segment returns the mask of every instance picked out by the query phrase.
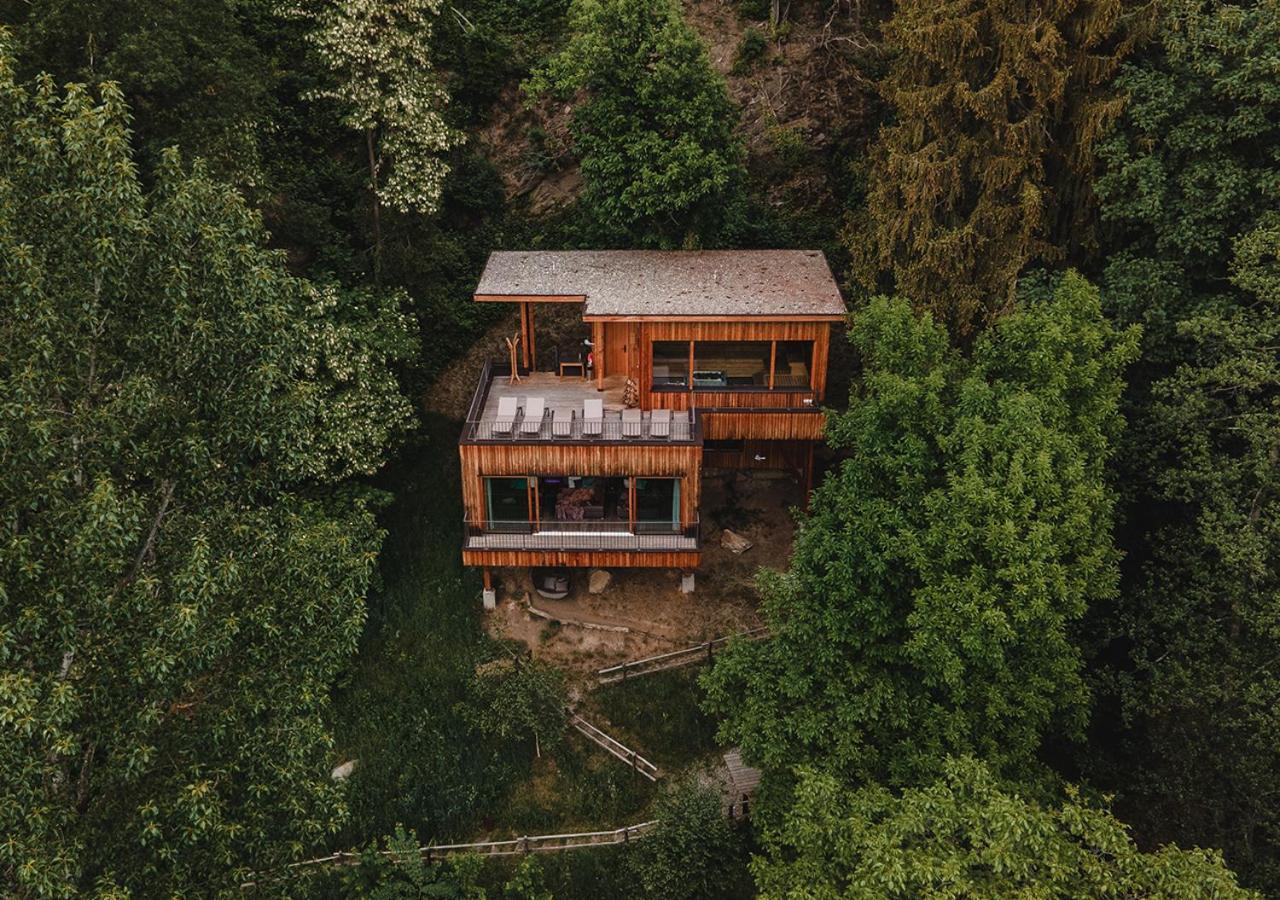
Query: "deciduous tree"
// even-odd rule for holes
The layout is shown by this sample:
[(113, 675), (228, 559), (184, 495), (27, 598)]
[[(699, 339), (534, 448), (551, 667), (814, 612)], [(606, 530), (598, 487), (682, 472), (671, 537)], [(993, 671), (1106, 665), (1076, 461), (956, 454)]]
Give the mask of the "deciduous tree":
[(1072, 273), (1056, 282), (1027, 286), (1020, 307), (979, 338), (968, 360), (952, 349), (943, 326), (900, 299), (876, 299), (852, 320), (851, 337), (864, 362), (862, 384), (846, 414), (829, 414), (828, 440), (850, 456), (816, 490), (798, 532), (789, 570), (764, 577), (765, 615), (774, 634), (766, 641), (739, 644), (723, 655), (706, 680), (711, 707), (725, 717), (721, 737), (741, 745), (745, 756), (775, 773), (807, 761), (855, 779), (907, 785), (936, 777), (947, 754), (975, 752), (1003, 773), (1027, 771), (1048, 729), (1079, 730), (1089, 706), (1072, 629), (1090, 603), (1114, 596), (1117, 556), (1109, 538), (1113, 500), (1103, 474), (1120, 421), (1117, 410), (1122, 370), (1135, 352), (1137, 334), (1117, 331), (1102, 317), (1097, 290)]
[(572, 132), (586, 184), (584, 199), (602, 236), (642, 245), (671, 247), (717, 244), (742, 187), (742, 152), (735, 130), (737, 114), (728, 97), (723, 78), (713, 70), (702, 42), (685, 22), (676, 0), (574, 0), (570, 8), (571, 37), (566, 47), (530, 80), (528, 87), (534, 95), (552, 90), (566, 99), (581, 90), (586, 94), (573, 111)]
[(85, 891), (209, 892), (231, 887), (245, 870), (283, 861), (333, 832), (344, 816), (343, 792), (328, 777), (333, 746), (325, 720), (330, 684), (354, 652), (380, 537), (365, 490), (336, 486), (344, 477), (372, 472), (410, 413), (388, 365), (413, 349), (396, 297), (340, 294), (285, 275), (281, 256), (266, 250), (264, 229), (235, 191), (167, 153), (149, 193), (140, 186), (131, 156), (126, 107), (115, 85), (103, 85), (100, 102), (75, 85), (62, 97), (46, 75), (30, 89), (14, 82), (11, 56), (0, 51), (0, 551), (0, 879), (6, 894), (59, 896)]
[(298, 11), (316, 22), (309, 38), (332, 73), (334, 85), (316, 91), (313, 96), (332, 99), (339, 105), (343, 123), (365, 136), (375, 228), (375, 271), (380, 273), (382, 248), (380, 206), (384, 203), (402, 212), (434, 213), (438, 207), (448, 166), (441, 155), (461, 142), (464, 135), (447, 124), (443, 113), (449, 97), (436, 73), (431, 52), (432, 25), (442, 6), (441, 0), (308, 0)]
[(815, 897), (911, 898), (916, 897), (1127, 897), (1158, 898), (1209, 897), (1243, 900), (1257, 896), (1240, 888), (1217, 852), (1164, 847), (1154, 852), (1139, 852), (1124, 826), (1104, 809), (1085, 804), (1072, 789), (1060, 805), (1044, 806), (997, 782), (982, 764), (970, 758), (948, 760), (940, 781), (896, 794), (876, 785), (850, 791), (829, 775), (805, 770), (796, 791), (796, 805), (779, 825), (764, 829), (765, 854), (752, 864), (763, 898)]

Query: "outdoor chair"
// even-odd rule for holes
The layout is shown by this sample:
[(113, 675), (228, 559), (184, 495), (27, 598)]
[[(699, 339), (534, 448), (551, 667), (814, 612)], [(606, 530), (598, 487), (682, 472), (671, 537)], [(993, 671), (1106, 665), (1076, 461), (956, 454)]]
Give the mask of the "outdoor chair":
[(670, 437), (671, 431), (671, 410), (662, 409), (652, 411), (650, 417), (650, 433), (653, 438), (666, 438)]
[(509, 435), (513, 429), (518, 409), (516, 397), (512, 396), (499, 397), (498, 407), (495, 420), (492, 426), (493, 434)]
[(569, 409), (559, 408), (554, 408), (552, 418), (552, 436), (558, 438), (566, 438), (571, 436), (574, 411)]
[(622, 435), (626, 438), (639, 438), (642, 434), (642, 412), (638, 409), (624, 409), (622, 412)]
[(525, 435), (538, 435), (541, 430), (545, 409), (545, 401), (543, 397), (535, 396), (530, 396), (525, 399), (524, 412), (524, 417), (520, 425), (520, 434)]
[(584, 399), (583, 426), (583, 436), (588, 437), (600, 437), (603, 430), (603, 400), (596, 398)]
[(675, 439), (680, 440), (687, 440), (692, 437), (690, 421), (690, 412), (686, 410), (682, 410), (673, 412), (671, 417), (672, 433)]

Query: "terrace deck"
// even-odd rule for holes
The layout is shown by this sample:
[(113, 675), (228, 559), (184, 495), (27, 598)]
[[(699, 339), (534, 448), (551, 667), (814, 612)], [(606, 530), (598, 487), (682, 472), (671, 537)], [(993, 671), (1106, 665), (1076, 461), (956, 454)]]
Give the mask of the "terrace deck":
[[(479, 389), (485, 393), (476, 418), (468, 421), (464, 439), (472, 441), (525, 442), (638, 442), (687, 443), (699, 440), (689, 412), (674, 412), (667, 433), (656, 433), (651, 426), (652, 412), (641, 412), (639, 423), (626, 430), (622, 421), (625, 376), (617, 375), (603, 379), (604, 390), (598, 390), (595, 382), (573, 375), (561, 377), (554, 373), (536, 372), (521, 376), (521, 382), (512, 384), (508, 375), (494, 373), (486, 386), (482, 384)], [(603, 405), (603, 418), (598, 434), (584, 433), (584, 400), (599, 399)], [(525, 411), (529, 398), (542, 397), (546, 410), (536, 431), (525, 428)], [(497, 428), (499, 402), (506, 397), (516, 397), (519, 410), (514, 421), (502, 429)], [(552, 423), (557, 410), (569, 414), (571, 420), (563, 431), (558, 432)]]

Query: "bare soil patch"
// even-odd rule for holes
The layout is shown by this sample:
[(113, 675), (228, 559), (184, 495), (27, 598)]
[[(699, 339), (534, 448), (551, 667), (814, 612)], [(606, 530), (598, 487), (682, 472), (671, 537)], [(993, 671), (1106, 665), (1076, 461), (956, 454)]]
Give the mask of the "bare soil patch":
[[(703, 481), (702, 510), (703, 553), (694, 594), (681, 594), (679, 571), (656, 569), (612, 569), (613, 581), (602, 595), (587, 593), (588, 569), (571, 570), (571, 592), (565, 599), (551, 602), (534, 593), (529, 569), (496, 569), (500, 606), (486, 617), (486, 627), (497, 636), (517, 639), (529, 646), (535, 656), (566, 671), (572, 679), (585, 683), (600, 667), (693, 645), (714, 638), (750, 629), (761, 625), (754, 579), (759, 567), (785, 568), (794, 535), (793, 507), (802, 501), (798, 478), (788, 473), (705, 470)], [(720, 531), (727, 527), (753, 541), (754, 548), (737, 556), (720, 546)], [(605, 631), (568, 624), (569, 620), (627, 627), (627, 632)], [(552, 622), (528, 613), (529, 602), (557, 618)]]

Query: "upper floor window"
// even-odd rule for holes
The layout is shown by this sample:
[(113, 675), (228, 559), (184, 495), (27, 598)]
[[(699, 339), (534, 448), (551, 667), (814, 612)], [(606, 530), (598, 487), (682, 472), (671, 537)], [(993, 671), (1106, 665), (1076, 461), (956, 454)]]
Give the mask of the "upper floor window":
[(655, 341), (652, 345), (652, 389), (657, 390), (698, 390), (702, 391), (777, 390), (804, 391), (810, 388), (813, 341)]
[(768, 388), (771, 351), (771, 342), (765, 341), (734, 342), (720, 341), (696, 341), (694, 347), (693, 388), (706, 390), (753, 388), (757, 389)]
[(810, 375), (813, 350), (813, 341), (777, 341), (773, 370), (773, 385), (775, 389), (807, 389), (810, 385)]
[(655, 341), (653, 345), (652, 374), (652, 383), (655, 388), (688, 388), (690, 350), (688, 341)]

